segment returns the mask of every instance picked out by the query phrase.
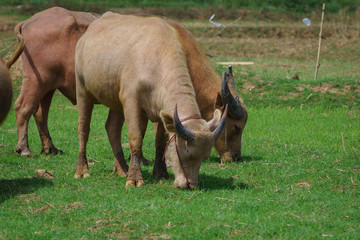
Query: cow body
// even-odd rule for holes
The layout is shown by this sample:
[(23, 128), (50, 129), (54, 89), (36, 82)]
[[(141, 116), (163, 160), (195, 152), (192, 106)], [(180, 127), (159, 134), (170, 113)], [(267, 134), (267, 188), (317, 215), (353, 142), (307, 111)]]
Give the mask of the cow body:
[[(41, 152), (57, 154), (59, 151), (53, 144), (49, 133), (47, 120), (51, 99), (55, 89), (59, 89), (72, 103), (76, 103), (74, 67), (74, 50), (77, 41), (85, 31), (87, 27), (96, 17), (85, 13), (69, 11), (61, 8), (55, 7), (39, 13), (22, 23), (18, 24), (15, 30), (18, 34), (22, 32), (29, 43), (26, 52), (22, 55), (24, 78), (21, 93), (15, 105), (17, 118), (18, 138), (17, 152), (24, 156), (31, 155), (28, 142), (27, 131), (28, 121), (33, 113), (37, 123), (42, 145)], [(168, 19), (164, 20), (176, 30), (183, 51), (185, 55), (189, 73), (194, 87), (201, 114), (206, 120), (210, 120), (215, 108), (224, 108), (224, 101), (219, 101), (220, 83), (220, 78), (207, 63), (207, 59), (200, 51), (190, 33), (178, 23)], [(239, 119), (229, 116), (226, 129), (216, 142), (215, 147), (221, 158), (222, 162), (237, 160), (241, 153), (241, 137), (247, 118), (247, 112), (244, 102), (239, 98), (240, 103), (244, 110), (244, 117)], [(121, 135), (115, 136), (111, 133), (119, 130), (116, 123), (120, 118), (113, 113), (109, 115), (106, 127), (111, 142), (118, 143)], [(159, 135), (157, 141), (157, 150), (156, 159), (162, 158), (165, 144)], [(119, 162), (115, 160), (114, 170), (123, 175)], [(106, 16), (109, 17), (118, 15), (113, 13)], [(232, 92), (237, 95), (233, 87)]]
[(9, 70), (6, 66), (4, 61), (3, 61), (1, 57), (0, 58), (0, 124), (4, 121), (10, 109), (12, 100), (12, 85)]
[(12, 88), (12, 84), (9, 70), (13, 63), (17, 62), (16, 61), (19, 57), (23, 50), (25, 45), (25, 41), (20, 34), (17, 37), (19, 41), (19, 44), (16, 50), (6, 63), (5, 62), (0, 55), (0, 124), (4, 121), (10, 109), (12, 101), (12, 97), (13, 93)]
[[(119, 164), (126, 174), (128, 170), (127, 185), (140, 186), (144, 184), (140, 168), (139, 159), (141, 155), (142, 143), (148, 120), (159, 122), (164, 136), (165, 132), (176, 135), (176, 140), (169, 143), (167, 158), (172, 164), (175, 176), (175, 185), (184, 188), (193, 188), (197, 186), (200, 165), (203, 159), (209, 156), (211, 149), (221, 132), (225, 119), (220, 120), (221, 111), (215, 111), (213, 119), (207, 122), (201, 118), (187, 66), (186, 59), (182, 49), (175, 29), (158, 17), (148, 17), (126, 16), (111, 13), (107, 13), (93, 22), (77, 44), (76, 51), (76, 72), (77, 98), (79, 110), (79, 135), (80, 149), (76, 169), (75, 177), (89, 177), (89, 171), (86, 158), (86, 143), (88, 139), (90, 121), (93, 104), (98, 102), (107, 106), (111, 109), (107, 124), (109, 128), (115, 123), (121, 123), (120, 128), (125, 119), (127, 125), (131, 157), (129, 170), (123, 160), (119, 158)], [(117, 146), (122, 146), (120, 142), (117, 144), (111, 143), (115, 157), (119, 155)], [(199, 116), (185, 120), (182, 126), (180, 119), (185, 119), (190, 116)], [(179, 106), (178, 112), (175, 105)], [(174, 111), (174, 116), (169, 115)]]
[[(189, 72), (195, 91), (197, 100), (201, 113), (205, 120), (209, 120), (212, 118), (212, 114), (215, 108), (223, 109), (227, 102), (222, 95), (221, 82), (221, 78), (216, 74), (211, 66), (209, 66), (207, 58), (201, 51), (191, 34), (180, 24), (172, 20), (166, 19), (167, 22), (176, 29), (178, 35), (184, 52), (186, 57)], [(236, 107), (229, 108), (229, 113), (227, 119), (227, 125), (222, 134), (217, 140), (215, 144), (215, 148), (221, 158), (221, 162), (235, 161), (240, 160), (241, 155), (242, 135), (247, 121), (248, 115), (246, 107), (243, 101), (237, 92), (232, 74), (231, 68), (228, 73), (230, 90), (233, 95), (236, 96)]]
[(29, 148), (27, 131), (29, 119), (33, 114), (37, 125), (42, 145), (41, 152), (57, 154), (59, 151), (53, 144), (49, 133), (47, 124), (49, 109), (54, 91), (57, 89), (74, 104), (76, 104), (76, 99), (74, 65), (75, 47), (78, 40), (86, 30), (88, 26), (96, 17), (87, 13), (69, 11), (58, 7), (54, 7), (38, 13), (15, 27), (15, 32), (22, 35), (26, 41), (26, 46), (22, 55), (23, 77), (21, 92), (15, 103), (16, 119), (18, 135), (18, 142), (16, 150), (23, 156), (30, 156), (32, 154)]

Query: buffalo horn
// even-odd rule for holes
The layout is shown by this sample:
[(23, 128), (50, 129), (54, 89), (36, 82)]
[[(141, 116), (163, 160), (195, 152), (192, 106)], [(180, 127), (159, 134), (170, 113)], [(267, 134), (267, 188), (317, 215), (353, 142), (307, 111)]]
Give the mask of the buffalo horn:
[(232, 66), (233, 65), (229, 65), (228, 68), (228, 83), (235, 93), (238, 95), (235, 84), (233, 75)]
[(174, 122), (176, 132), (180, 137), (189, 142), (193, 142), (195, 139), (195, 133), (185, 128), (182, 124), (179, 118), (177, 109), (177, 105), (176, 103), (175, 107), (173, 120)]
[(224, 111), (220, 122), (216, 129), (215, 129), (213, 133), (214, 133), (215, 140), (220, 136), (223, 129), (224, 128), (227, 115), (228, 111), (228, 104), (226, 104), (225, 111)]
[(243, 109), (240, 104), (238, 97), (234, 98), (231, 93), (227, 83), (226, 72), (223, 72), (222, 76), (221, 87), (221, 97), (224, 103), (229, 105), (229, 115), (233, 118), (237, 119), (241, 119), (243, 116)]

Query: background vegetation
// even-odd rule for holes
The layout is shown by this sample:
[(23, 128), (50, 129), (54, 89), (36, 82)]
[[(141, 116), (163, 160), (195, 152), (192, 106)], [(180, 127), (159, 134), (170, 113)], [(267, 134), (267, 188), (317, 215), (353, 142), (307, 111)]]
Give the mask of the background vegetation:
[[(77, 108), (58, 92), (54, 96), (49, 118), (49, 127), (54, 143), (66, 153), (58, 156), (41, 155), (39, 138), (34, 120), (30, 120), (29, 137), (31, 149), (38, 156), (31, 158), (22, 158), (14, 153), (17, 139), (14, 109), (0, 128), (0, 239), (243, 239), (358, 239), (360, 230), (359, 158), (360, 148), (360, 32), (359, 13), (344, 11), (325, 15), (324, 31), (318, 80), (313, 80), (318, 42), (320, 5), (312, 15), (312, 25), (308, 28), (299, 19), (287, 14), (254, 10), (250, 15), (235, 11), (220, 20), (227, 28), (217, 28), (206, 20), (185, 20), (181, 21), (191, 32), (207, 54), (216, 72), (221, 73), (226, 66), (218, 65), (219, 61), (253, 61), (253, 66), (234, 66), (236, 84), (248, 108), (249, 119), (244, 132), (243, 162), (221, 164), (215, 151), (202, 165), (200, 172), (200, 188), (192, 192), (173, 188), (173, 180), (157, 181), (151, 176), (152, 166), (142, 167), (146, 185), (140, 188), (125, 188), (125, 179), (112, 174), (113, 157), (104, 126), (108, 110), (102, 106), (96, 106), (93, 113), (90, 136), (87, 152), (89, 158), (91, 179), (74, 179), (73, 174), (78, 151), (77, 122)], [(15, 7), (0, 16), (0, 54), (7, 58), (16, 47), (16, 41), (12, 29), (16, 23), (29, 17), (29, 13), (46, 6), (37, 5), (28, 12), (19, 14)], [(150, 123), (144, 143), (144, 152), (146, 159), (153, 160), (155, 152), (154, 133)], [(22, 78), (20, 60), (12, 68), (15, 100), (20, 91)], [(38, 168), (53, 171), (54, 178), (37, 178), (34, 173)], [(126, 127), (122, 138), (125, 155), (129, 155)], [(178, 17), (185, 11), (169, 9), (165, 14)], [(196, 12), (208, 16), (211, 11), (204, 9)], [(41, 5), (44, 1), (26, 1)], [(19, 2), (3, 0), (14, 5)], [(164, 13), (158, 9), (152, 9), (156, 13)], [(149, 11), (148, 9), (127, 11)], [(187, 14), (187, 19), (195, 15)]]
[(295, 13), (309, 13), (320, 7), (324, 1), (327, 5), (327, 10), (332, 13), (336, 13), (345, 8), (353, 12), (360, 4), (360, 0), (333, 0), (329, 1), (321, 0), (309, 0), (305, 1), (301, 0), (294, 0), (290, 1), (282, 0), (269, 0), (265, 1), (261, 0), (195, 0), (184, 0), (180, 1), (174, 0), (123, 0), (119, 1), (115, 0), (64, 0), (60, 1), (52, 0), (2, 0), (2, 5), (21, 5), (23, 4), (42, 7), (45, 6), (54, 5), (70, 7), (80, 7), (84, 9), (88, 7), (109, 8), (169, 8), (213, 8), (240, 9), (238, 8), (257, 10), (268, 10), (274, 8), (281, 9)]

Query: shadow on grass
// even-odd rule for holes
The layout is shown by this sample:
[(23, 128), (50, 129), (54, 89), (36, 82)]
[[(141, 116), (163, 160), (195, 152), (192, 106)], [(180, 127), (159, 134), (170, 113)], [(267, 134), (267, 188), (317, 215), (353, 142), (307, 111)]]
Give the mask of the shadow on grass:
[[(232, 178), (224, 178), (217, 176), (205, 174), (200, 174), (199, 179), (199, 189), (213, 190), (228, 189), (232, 190), (237, 189), (243, 189), (245, 190), (251, 188), (252, 186), (245, 183), (239, 182)], [(152, 175), (150, 171), (143, 170), (142, 173), (146, 183), (149, 184), (157, 184), (161, 181), (165, 180), (160, 180), (155, 179)], [(174, 173), (169, 172), (170, 178), (171, 179), (166, 180), (165, 181), (169, 181), (169, 183), (173, 184), (175, 178), (173, 174)]]
[(232, 190), (237, 189), (245, 190), (251, 188), (251, 186), (245, 183), (240, 182), (236, 182), (233, 178), (222, 178), (217, 176), (204, 174), (201, 174), (199, 178), (199, 188), (202, 189), (211, 190), (228, 189)]
[(246, 162), (259, 161), (263, 159), (261, 156), (241, 156), (241, 159), (237, 162), (241, 163), (242, 162)]
[[(236, 162), (238, 163), (247, 162), (258, 161), (262, 160), (262, 157), (258, 156), (248, 156), (244, 155), (246, 156), (241, 156), (241, 159)], [(205, 160), (205, 162), (212, 163), (220, 163), (221, 161), (219, 156), (210, 156), (209, 158)]]
[(30, 193), (39, 188), (44, 187), (48, 187), (53, 186), (53, 182), (51, 180), (35, 178), (20, 178), (16, 179), (10, 179), (12, 180), (4, 179), (0, 179), (0, 204), (4, 202), (6, 200), (20, 194), (25, 194)]

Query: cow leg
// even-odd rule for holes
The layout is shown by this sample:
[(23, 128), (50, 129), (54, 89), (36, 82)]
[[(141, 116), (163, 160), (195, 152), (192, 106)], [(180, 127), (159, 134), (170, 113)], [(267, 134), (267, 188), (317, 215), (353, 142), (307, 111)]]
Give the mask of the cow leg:
[(44, 96), (40, 102), (39, 106), (34, 116), (37, 126), (41, 141), (41, 153), (52, 154), (56, 154), (60, 153), (60, 154), (64, 153), (62, 151), (57, 149), (53, 144), (49, 133), (48, 126), (48, 115), (51, 102), (55, 89), (50, 91)]
[(89, 137), (91, 117), (93, 108), (93, 102), (89, 95), (88, 96), (83, 88), (79, 87), (77, 90), (78, 108), (79, 112), (78, 125), (79, 149), (79, 153), (75, 171), (75, 178), (79, 178), (81, 177), (85, 178), (90, 176), (89, 171), (88, 163), (86, 157), (86, 145)]
[(164, 154), (165, 148), (167, 143), (166, 138), (167, 140), (167, 135), (164, 127), (162, 123), (161, 122), (157, 124), (156, 133), (156, 151), (155, 162), (152, 174), (154, 175), (156, 179), (169, 179), (170, 177), (167, 171), (165, 160), (162, 159)]
[(105, 126), (110, 143), (113, 151), (114, 157), (114, 168), (113, 172), (116, 172), (118, 175), (123, 177), (128, 175), (127, 174), (128, 170), (128, 166), (125, 160), (124, 155), (121, 144), (121, 135), (122, 127), (124, 122), (124, 118), (123, 113), (118, 111), (114, 111), (110, 109), (109, 112), (108, 118)]
[(37, 110), (39, 103), (37, 99), (38, 95), (24, 91), (24, 89), (31, 89), (26, 83), (30, 82), (24, 78), (22, 90), (14, 105), (16, 117), (17, 132), (18, 136), (18, 141), (17, 146), (15, 152), (21, 153), (21, 156), (33, 156), (33, 155), (29, 148), (28, 137), (28, 126), (31, 115)]
[(129, 138), (129, 142), (131, 155), (130, 163), (127, 180), (126, 182), (126, 186), (141, 186), (145, 184), (142, 176), (140, 162), (141, 164), (141, 158), (142, 154), (141, 152), (143, 140), (147, 126), (148, 120), (145, 116), (141, 114), (140, 110), (135, 110), (134, 107), (138, 104), (133, 104), (129, 103), (126, 108), (124, 108), (125, 115), (125, 119), (127, 126)]

